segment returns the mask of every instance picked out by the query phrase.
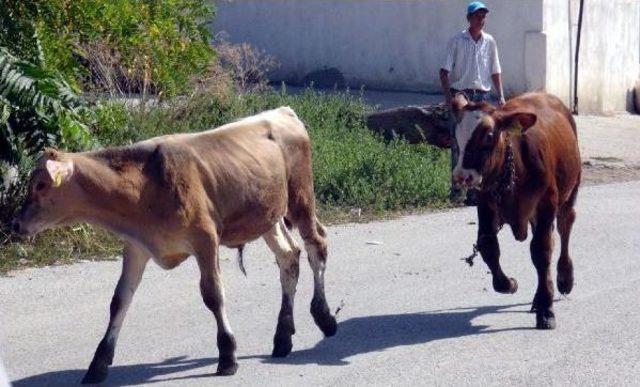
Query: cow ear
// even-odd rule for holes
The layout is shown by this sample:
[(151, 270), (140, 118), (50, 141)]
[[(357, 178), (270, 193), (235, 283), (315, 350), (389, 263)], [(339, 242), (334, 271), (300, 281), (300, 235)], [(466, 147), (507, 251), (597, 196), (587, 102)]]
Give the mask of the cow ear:
[(74, 165), (72, 161), (66, 162), (62, 162), (51, 160), (46, 160), (46, 168), (52, 180), (52, 187), (58, 187), (69, 180), (73, 174), (74, 170)]
[(513, 133), (519, 134), (525, 131), (529, 128), (533, 126), (537, 121), (537, 117), (535, 114), (526, 112), (516, 112), (512, 113), (509, 113), (502, 116), (498, 119), (498, 126), (501, 131), (509, 131)]
[(43, 152), (43, 156), (47, 159), (52, 160), (58, 160), (59, 156), (59, 152), (56, 149), (48, 147), (46, 148), (45, 148)]

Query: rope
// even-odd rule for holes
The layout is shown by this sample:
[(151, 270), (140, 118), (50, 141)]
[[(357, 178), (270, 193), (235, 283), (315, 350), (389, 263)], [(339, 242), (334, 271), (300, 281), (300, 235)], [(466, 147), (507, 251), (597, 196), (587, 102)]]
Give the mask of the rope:
[[(498, 209), (500, 206), (505, 194), (512, 192), (515, 186), (515, 176), (516, 178), (514, 156), (510, 136), (510, 132), (506, 132), (506, 136), (507, 146), (505, 152), (505, 160), (503, 172), (499, 181), (498, 188), (491, 191), (498, 204)], [(464, 261), (471, 267), (473, 266), (475, 257), (477, 257), (479, 251), (477, 242), (473, 246), (473, 253), (467, 257), (460, 259)], [(501, 224), (497, 231), (498, 232), (503, 228), (504, 224)]]

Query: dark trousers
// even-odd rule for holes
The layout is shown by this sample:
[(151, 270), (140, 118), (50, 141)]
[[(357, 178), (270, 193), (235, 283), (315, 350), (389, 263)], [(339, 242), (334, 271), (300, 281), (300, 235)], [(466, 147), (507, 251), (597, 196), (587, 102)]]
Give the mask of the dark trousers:
[(469, 89), (459, 90), (452, 88), (450, 90), (453, 96), (454, 95), (459, 92), (464, 93), (468, 100), (474, 102), (482, 102), (484, 101), (489, 102), (491, 98), (490, 97), (490, 92), (481, 90), (473, 89)]

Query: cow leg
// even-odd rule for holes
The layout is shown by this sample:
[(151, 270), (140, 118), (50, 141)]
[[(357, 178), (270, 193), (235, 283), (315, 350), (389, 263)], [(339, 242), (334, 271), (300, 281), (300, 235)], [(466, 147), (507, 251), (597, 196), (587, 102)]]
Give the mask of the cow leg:
[(327, 259), (327, 251), (326, 234), (324, 229), (314, 215), (300, 217), (296, 222), (305, 245), (305, 249), (308, 254), (308, 259), (313, 272), (314, 282), (314, 291), (310, 311), (316, 324), (327, 337), (333, 336), (337, 331), (337, 323), (335, 317), (330, 313), (325, 294), (324, 285), (324, 276)]
[(538, 287), (532, 304), (532, 308), (536, 313), (536, 329), (554, 329), (556, 325), (553, 309), (553, 284), (550, 271), (551, 256), (553, 249), (553, 228), (554, 210), (550, 205), (538, 209), (536, 225), (530, 247), (532, 260), (538, 275)]
[(313, 181), (311, 167), (310, 148), (303, 157), (297, 162), (307, 169), (301, 173), (290, 176), (288, 191), (289, 195), (287, 219), (298, 228), (308, 254), (308, 259), (313, 272), (314, 280), (314, 292), (310, 310), (316, 324), (326, 336), (333, 336), (337, 331), (337, 325), (335, 317), (331, 315), (326, 299), (324, 288), (324, 274), (326, 266), (327, 254), (326, 232), (316, 217), (315, 208), (315, 198), (313, 188)]
[(558, 227), (558, 231), (560, 235), (561, 243), (561, 251), (557, 267), (557, 283), (558, 291), (562, 294), (569, 294), (573, 287), (574, 281), (572, 260), (569, 254), (568, 248), (571, 230), (576, 216), (575, 209), (571, 206), (563, 206), (559, 212), (557, 219)]
[(300, 249), (285, 226), (284, 222), (282, 219), (274, 226), (272, 230), (262, 237), (276, 256), (277, 261), (280, 271), (280, 277), (282, 289), (282, 302), (277, 325), (274, 341), (273, 357), (285, 357), (291, 352), (292, 346), (292, 335), (295, 334), (295, 327), (293, 313), (293, 309), (296, 290), (299, 274), (299, 263)]
[(218, 245), (217, 240), (210, 238), (208, 234), (205, 241), (197, 244), (196, 254), (201, 276), (200, 284), (201, 294), (205, 305), (213, 312), (217, 325), (217, 344), (219, 352), (219, 356), (217, 374), (223, 376), (232, 375), (236, 373), (238, 366), (235, 353), (236, 347), (236, 341), (230, 326), (224, 307), (224, 292), (223, 285), (220, 273)]
[(112, 364), (116, 344), (122, 324), (134, 294), (140, 282), (147, 263), (150, 257), (146, 250), (130, 242), (125, 245), (123, 256), (123, 266), (121, 275), (116, 287), (110, 306), (110, 320), (104, 337), (99, 344), (89, 368), (82, 381), (83, 384), (88, 384), (99, 383), (105, 380), (108, 374), (108, 366)]
[(516, 292), (518, 288), (517, 282), (514, 278), (510, 278), (506, 276), (501, 267), (499, 262), (500, 250), (497, 237), (498, 225), (497, 214), (484, 200), (480, 200), (477, 208), (479, 223), (477, 246), (485, 263), (486, 263), (492, 274), (492, 282), (495, 292), (512, 294)]

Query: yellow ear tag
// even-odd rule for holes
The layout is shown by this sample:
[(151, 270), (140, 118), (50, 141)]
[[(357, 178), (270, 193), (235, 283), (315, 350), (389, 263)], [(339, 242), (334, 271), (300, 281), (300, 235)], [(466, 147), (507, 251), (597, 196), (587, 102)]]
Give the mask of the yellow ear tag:
[(510, 131), (514, 134), (519, 135), (521, 135), (523, 130), (523, 128), (520, 122), (516, 122), (512, 127)]
[(63, 175), (61, 171), (57, 171), (53, 180), (53, 187), (57, 188), (57, 187), (61, 186), (61, 185), (63, 181)]

